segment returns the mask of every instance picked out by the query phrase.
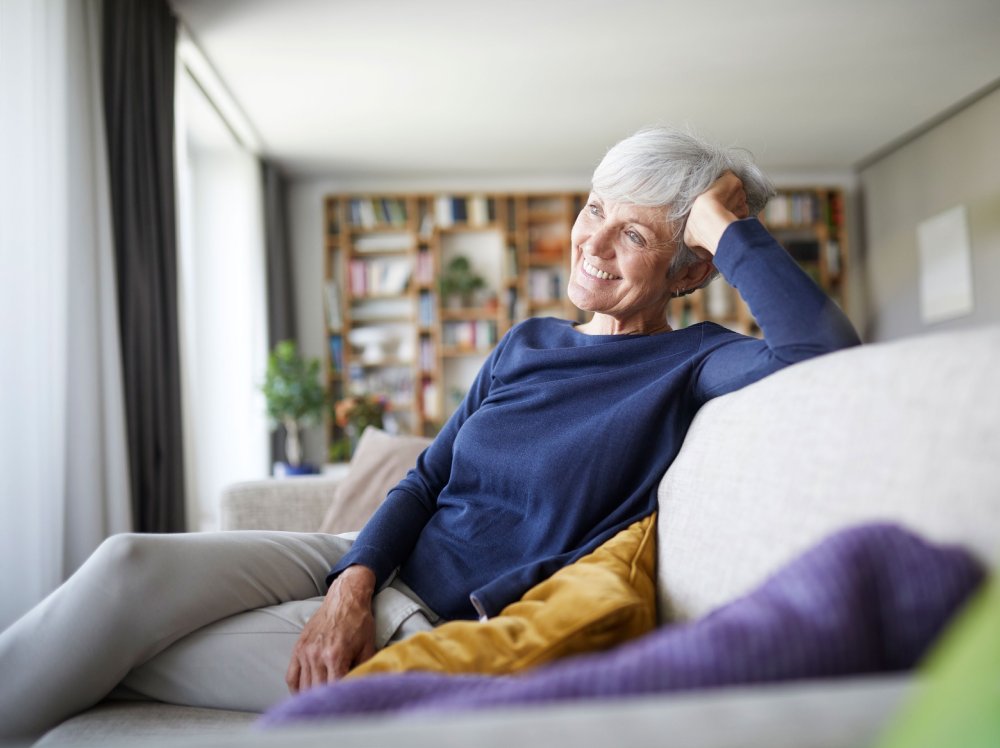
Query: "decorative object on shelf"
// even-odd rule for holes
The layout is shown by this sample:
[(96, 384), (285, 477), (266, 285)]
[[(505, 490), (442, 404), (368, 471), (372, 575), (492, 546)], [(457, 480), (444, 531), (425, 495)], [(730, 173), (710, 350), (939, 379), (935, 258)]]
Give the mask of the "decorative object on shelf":
[(280, 424), (286, 429), (285, 449), (286, 461), (282, 471), (284, 475), (310, 474), (318, 472), (315, 467), (302, 462), (300, 428), (320, 422), (327, 402), (326, 392), (320, 380), (320, 360), (316, 358), (306, 360), (301, 356), (294, 341), (286, 340), (277, 344), (269, 356), (264, 382), (261, 386), (267, 405), (267, 413), (275, 428)]
[(382, 364), (386, 359), (388, 346), (397, 341), (393, 338), (392, 331), (384, 327), (360, 327), (351, 330), (348, 337), (352, 346), (361, 349), (360, 360), (366, 364)]
[(329, 459), (334, 462), (347, 460), (352, 456), (362, 434), (369, 425), (383, 430), (385, 416), (389, 409), (389, 398), (379, 394), (366, 394), (343, 398), (334, 405), (334, 419), (337, 426), (344, 431), (344, 436), (332, 443), (329, 452)]
[(473, 270), (467, 257), (460, 255), (455, 257), (448, 263), (440, 280), (440, 291), (442, 298), (446, 300), (449, 306), (454, 306), (457, 299), (459, 306), (466, 307), (472, 306), (474, 302), (474, 294), (485, 287), (485, 280)]

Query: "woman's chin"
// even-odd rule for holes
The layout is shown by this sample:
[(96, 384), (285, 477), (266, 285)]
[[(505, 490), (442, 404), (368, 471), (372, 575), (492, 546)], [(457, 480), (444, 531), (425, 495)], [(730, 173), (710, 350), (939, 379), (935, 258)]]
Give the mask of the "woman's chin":
[(586, 312), (597, 312), (601, 311), (601, 305), (592, 292), (590, 292), (571, 281), (567, 290), (567, 296), (570, 302), (577, 308)]

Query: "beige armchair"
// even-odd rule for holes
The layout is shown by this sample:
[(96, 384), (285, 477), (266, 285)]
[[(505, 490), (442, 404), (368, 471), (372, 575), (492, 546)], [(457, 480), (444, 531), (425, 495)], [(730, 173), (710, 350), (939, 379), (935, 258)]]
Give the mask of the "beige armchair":
[(335, 490), (342, 477), (318, 476), (301, 476), (292, 478), (274, 478), (233, 484), (223, 491), (220, 501), (220, 529), (225, 530), (272, 530), (302, 532), (318, 532)]

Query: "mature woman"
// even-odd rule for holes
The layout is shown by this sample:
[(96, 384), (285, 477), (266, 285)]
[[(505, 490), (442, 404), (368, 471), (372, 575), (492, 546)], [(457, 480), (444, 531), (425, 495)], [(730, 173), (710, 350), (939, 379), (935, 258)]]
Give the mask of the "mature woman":
[[(266, 708), (285, 694), (336, 679), (389, 643), (444, 620), (493, 616), (531, 587), (655, 510), (657, 482), (676, 455), (694, 414), (703, 403), (804, 359), (859, 342), (846, 319), (753, 218), (773, 191), (745, 153), (713, 147), (678, 131), (658, 128), (641, 131), (612, 148), (594, 173), (592, 194), (573, 227), (569, 297), (580, 308), (594, 313), (587, 324), (536, 318), (513, 327), (490, 355), (464, 402), (353, 543), (327, 535), (256, 532), (154, 536), (124, 535), (109, 539), (67, 583), (0, 636), (0, 735), (20, 735), (43, 729), (111, 693), (182, 703), (252, 710)], [(665, 318), (668, 301), (707, 284), (718, 270), (740, 291), (765, 334), (760, 341), (710, 323), (672, 331)]]

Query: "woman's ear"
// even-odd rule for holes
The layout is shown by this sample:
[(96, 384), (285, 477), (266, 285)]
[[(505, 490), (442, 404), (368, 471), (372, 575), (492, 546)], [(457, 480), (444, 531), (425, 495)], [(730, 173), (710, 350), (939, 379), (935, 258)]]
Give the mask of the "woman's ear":
[(679, 271), (671, 280), (671, 285), (674, 291), (686, 292), (697, 288), (704, 284), (707, 280), (716, 270), (714, 265), (710, 260), (702, 259), (698, 261), (686, 266)]

